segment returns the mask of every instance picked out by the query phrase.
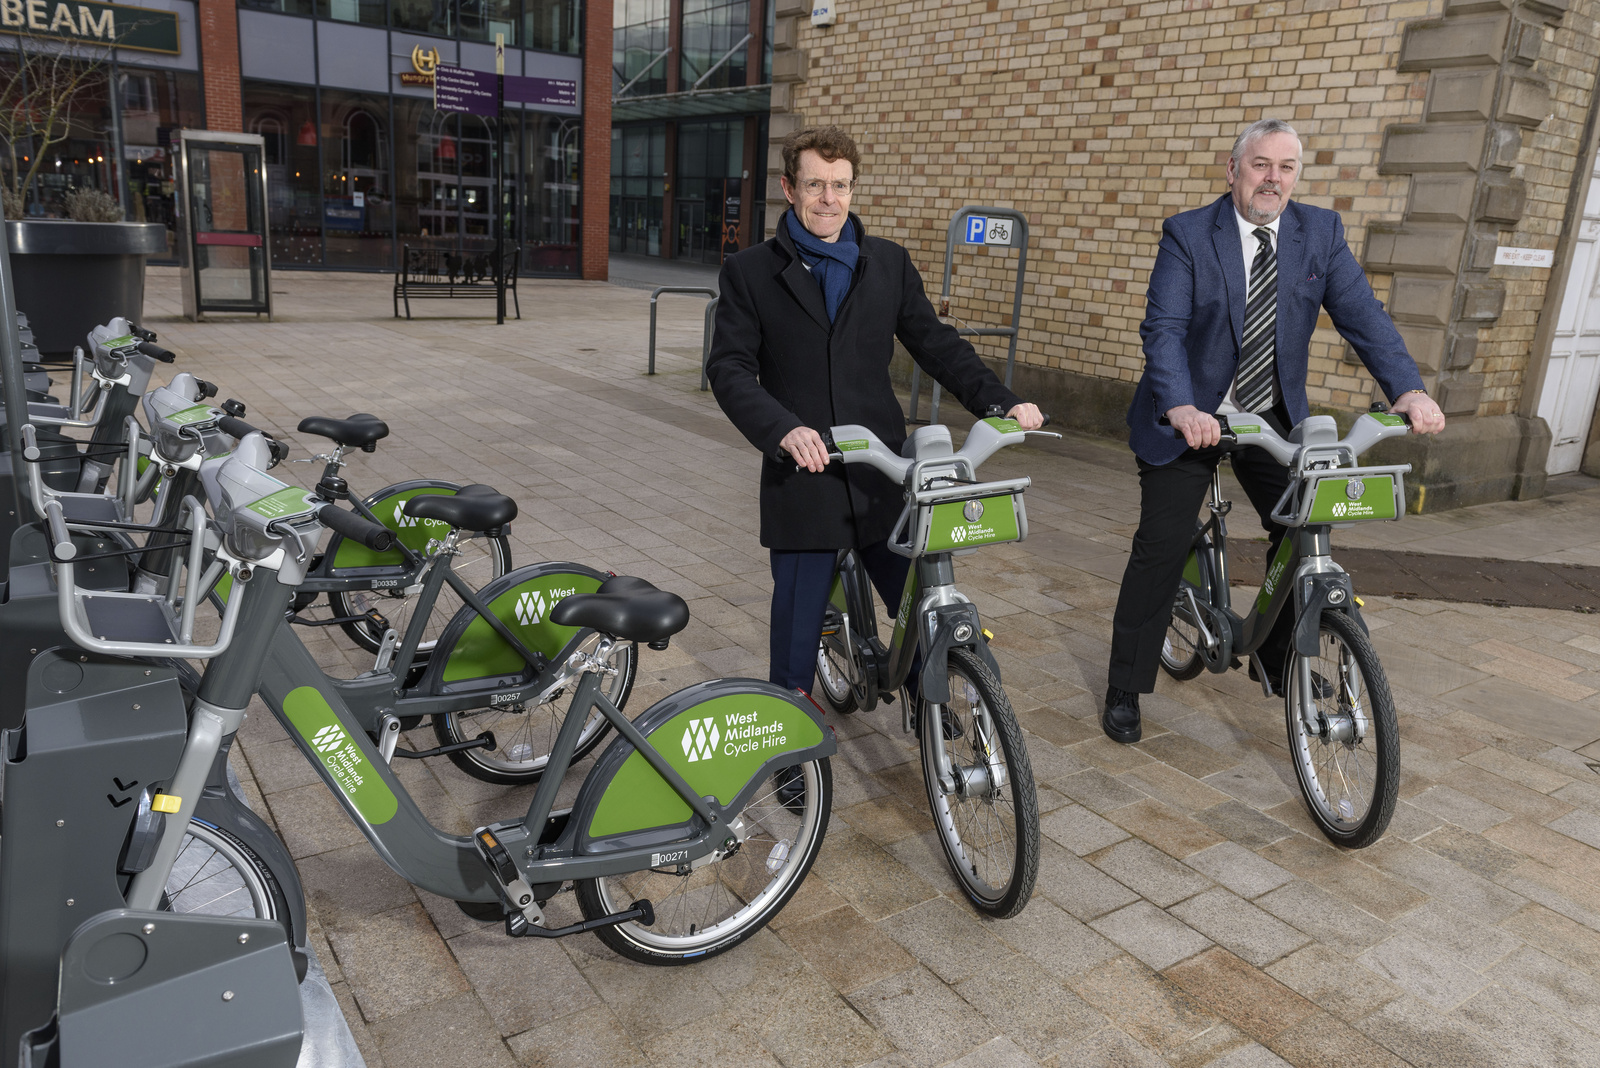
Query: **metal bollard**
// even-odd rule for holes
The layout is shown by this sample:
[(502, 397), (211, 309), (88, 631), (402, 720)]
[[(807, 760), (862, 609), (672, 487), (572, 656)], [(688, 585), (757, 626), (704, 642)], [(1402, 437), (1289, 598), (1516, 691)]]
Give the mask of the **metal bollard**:
[(657, 313), (657, 302), (660, 295), (667, 294), (702, 295), (711, 298), (707, 308), (703, 345), (702, 372), (702, 390), (707, 388), (704, 370), (705, 360), (709, 353), (712, 325), (712, 316), (718, 297), (718, 291), (705, 287), (663, 286), (653, 290), (650, 299), (650, 313), (648, 363), (647, 374), (652, 375), (656, 373), (655, 364)]

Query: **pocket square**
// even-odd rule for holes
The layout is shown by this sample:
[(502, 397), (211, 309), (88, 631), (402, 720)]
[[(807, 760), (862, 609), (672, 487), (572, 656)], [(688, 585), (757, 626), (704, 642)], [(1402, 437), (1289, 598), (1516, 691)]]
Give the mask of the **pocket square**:
[(1313, 281), (1318, 279), (1320, 277), (1314, 273), (1309, 275), (1306, 281)]

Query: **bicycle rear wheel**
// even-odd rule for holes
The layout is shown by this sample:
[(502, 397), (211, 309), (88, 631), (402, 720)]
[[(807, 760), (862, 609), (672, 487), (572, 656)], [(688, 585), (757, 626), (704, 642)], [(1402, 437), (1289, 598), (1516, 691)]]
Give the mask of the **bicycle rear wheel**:
[[(332, 609), (337, 616), (364, 616), (374, 610), (390, 623), (403, 641), (420, 593), (416, 587), (395, 589), (337, 590), (328, 593)], [(511, 552), (508, 538), (504, 535), (493, 536), (474, 534), (462, 538), (458, 546), (459, 554), (449, 560), (452, 570), (472, 589), (479, 590), (511, 569)], [(414, 665), (426, 663), (442, 632), (464, 603), (450, 585), (442, 586), (419, 645)], [(339, 625), (362, 648), (375, 653), (381, 646), (383, 628), (367, 619)]]
[[(1020, 727), (1001, 685), (983, 661), (969, 649), (959, 648), (950, 651), (948, 670), (951, 698), (941, 717), (930, 717), (924, 703), (921, 718), (921, 754), (925, 785), (939, 842), (967, 898), (981, 911), (1003, 919), (1018, 914), (1030, 899), (1037, 874), (1040, 832), (1037, 795), (1030, 762)], [(939, 782), (937, 745), (943, 735), (958, 788), (947, 795)], [(927, 729), (932, 722), (942, 723), (942, 730)]]
[[(1313, 819), (1331, 841), (1351, 849), (1376, 842), (1388, 825), (1396, 803), (1400, 763), (1397, 717), (1385, 674), (1368, 637), (1356, 621), (1341, 612), (1324, 611), (1320, 622), (1318, 655), (1304, 658), (1292, 649), (1286, 661), (1285, 688), (1286, 723), (1296, 775)], [(1314, 709), (1315, 730), (1308, 730), (1300, 711), (1302, 693)]]
[(1198, 676), (1205, 667), (1199, 649), (1202, 638), (1198, 624), (1190, 608), (1189, 594), (1192, 593), (1196, 603), (1202, 603), (1206, 600), (1201, 568), (1207, 567), (1202, 549), (1209, 549), (1209, 540), (1195, 542), (1176, 594), (1170, 622), (1164, 638), (1159, 660), (1162, 669), (1173, 678), (1184, 681)]
[(163, 911), (231, 917), (245, 917), (278, 920), (285, 925), (291, 946), (295, 944), (291, 913), (278, 880), (261, 856), (236, 836), (199, 819), (191, 819), (165, 887), (160, 906)]
[(771, 776), (741, 813), (748, 835), (727, 857), (681, 874), (677, 866), (578, 881), (574, 889), (585, 918), (594, 919), (626, 910), (635, 900), (650, 900), (656, 919), (649, 928), (636, 922), (597, 928), (594, 933), (615, 952), (641, 963), (676, 966), (723, 953), (752, 936), (785, 906), (809, 871), (825, 835), (831, 807), (832, 786), (830, 760), (824, 758), (785, 768)]
[(826, 613), (817, 656), (816, 676), (819, 684), (816, 695), (826, 710), (839, 714), (851, 714), (858, 710), (859, 704), (851, 679), (860, 668), (853, 643), (841, 615), (831, 607)]

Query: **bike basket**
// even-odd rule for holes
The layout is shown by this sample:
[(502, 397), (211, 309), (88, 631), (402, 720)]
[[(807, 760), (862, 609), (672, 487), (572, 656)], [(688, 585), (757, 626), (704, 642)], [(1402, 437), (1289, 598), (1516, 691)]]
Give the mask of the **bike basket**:
[(1286, 526), (1304, 526), (1310, 524), (1340, 524), (1378, 520), (1398, 520), (1405, 511), (1403, 477), (1410, 469), (1410, 464), (1381, 467), (1349, 468), (1307, 472), (1297, 488), (1283, 504), (1293, 503), (1293, 512), (1275, 513), (1272, 518)]
[(963, 486), (942, 487), (918, 492), (915, 501), (916, 524), (907, 547), (912, 555), (946, 552), (1022, 540), (1028, 535), (1023, 493), (1030, 483), (1028, 478), (1000, 482)]

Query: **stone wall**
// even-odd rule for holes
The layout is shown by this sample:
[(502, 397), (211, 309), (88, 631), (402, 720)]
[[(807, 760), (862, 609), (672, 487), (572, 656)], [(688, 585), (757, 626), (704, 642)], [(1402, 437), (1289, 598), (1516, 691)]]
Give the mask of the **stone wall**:
[[(1189, 0), (1112, 6), (1089, 2), (842, 0), (835, 28), (811, 27), (805, 3), (777, 0), (770, 200), (780, 201), (778, 144), (799, 125), (835, 121), (858, 136), (865, 159), (855, 206), (871, 231), (905, 243), (936, 294), (943, 261), (945, 223), (965, 203), (1016, 207), (1028, 215), (1033, 236), (1018, 362), (1056, 372), (1066, 391), (1096, 398), (1076, 422), (1114, 433), (1143, 362), (1137, 332), (1163, 217), (1208, 203), (1225, 192), (1224, 165), (1237, 129), (1263, 115), (1287, 118), (1302, 132), (1307, 153), (1297, 199), (1339, 211), (1380, 298), (1389, 303), (1431, 386), (1447, 395), (1458, 424), (1516, 413), (1550, 270), (1491, 266), (1495, 243), (1555, 249), (1578, 158), (1600, 45), (1594, 20), (1600, 2), (1478, 0), (1244, 2)], [(1011, 252), (959, 252), (952, 310), (962, 319), (987, 326), (1009, 322)], [(1313, 406), (1366, 408), (1373, 382), (1325, 319), (1313, 340), (1308, 389)]]

